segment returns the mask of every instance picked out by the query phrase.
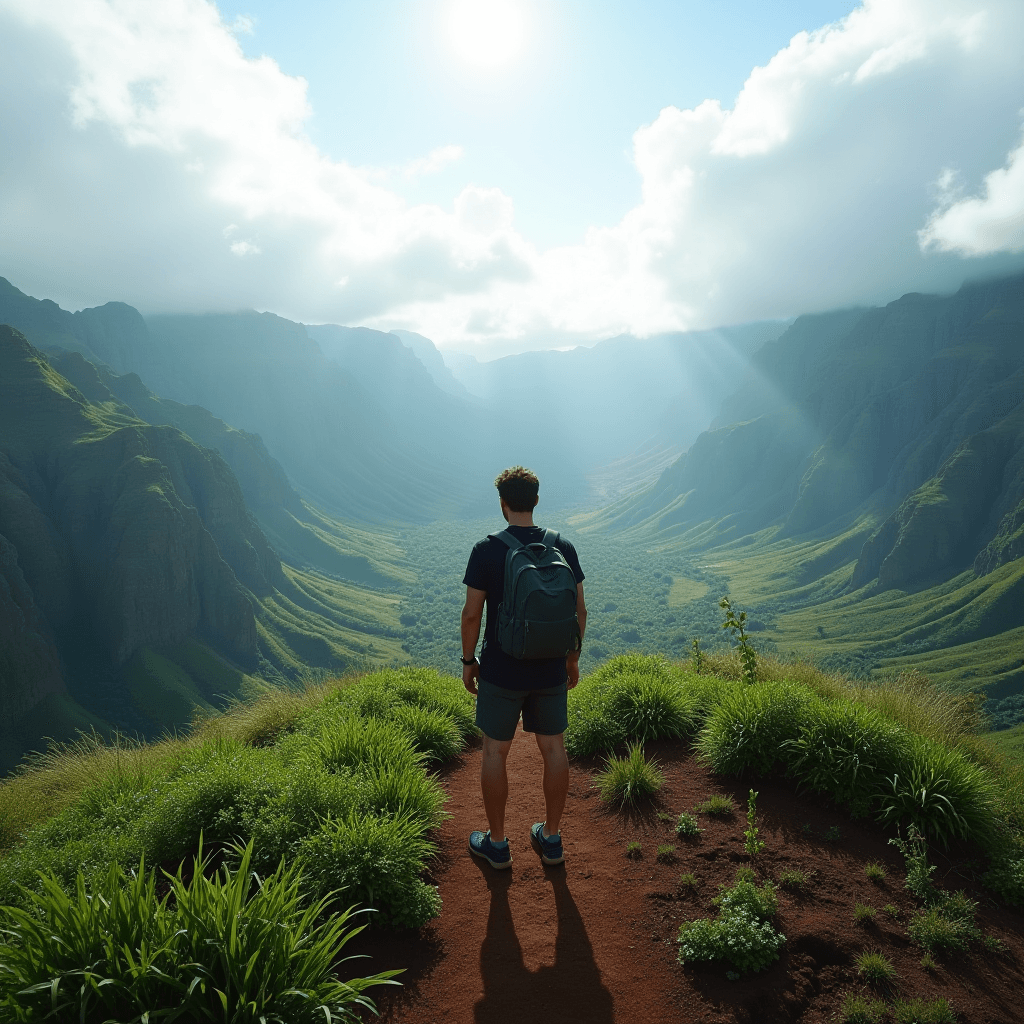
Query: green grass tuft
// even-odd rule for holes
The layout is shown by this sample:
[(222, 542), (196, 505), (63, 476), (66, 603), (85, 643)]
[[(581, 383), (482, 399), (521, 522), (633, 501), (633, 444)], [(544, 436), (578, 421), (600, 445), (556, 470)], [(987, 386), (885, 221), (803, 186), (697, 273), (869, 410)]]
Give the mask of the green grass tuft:
[(957, 1016), (943, 996), (931, 1001), (921, 999), (905, 1000), (897, 1000), (892, 1007), (892, 1016), (893, 1024), (955, 1024)]
[(806, 875), (801, 871), (794, 869), (788, 869), (781, 872), (779, 876), (779, 887), (788, 891), (795, 892), (803, 892), (808, 886)]
[(883, 1001), (875, 999), (870, 999), (861, 994), (850, 993), (845, 996), (841, 1005), (842, 1021), (846, 1024), (877, 1024), (884, 1019), (886, 1012), (886, 1007)]
[(622, 806), (633, 805), (653, 796), (663, 786), (664, 778), (655, 761), (647, 759), (640, 745), (630, 745), (626, 758), (608, 758), (607, 767), (602, 771), (595, 774), (595, 785), (604, 801)]
[(874, 922), (876, 915), (876, 911), (873, 907), (856, 902), (854, 906), (853, 917), (855, 922), (861, 924), (869, 924)]
[(877, 862), (871, 862), (865, 866), (864, 871), (866, 877), (873, 882), (880, 883), (884, 881), (886, 877), (886, 871), (883, 865)]
[(868, 981), (874, 984), (889, 984), (897, 978), (897, 973), (891, 961), (880, 952), (865, 951), (854, 956), (854, 964), (858, 973)]
[(696, 804), (693, 811), (698, 814), (703, 814), (714, 817), (725, 817), (735, 814), (736, 806), (733, 798), (722, 794), (713, 794), (712, 796)]

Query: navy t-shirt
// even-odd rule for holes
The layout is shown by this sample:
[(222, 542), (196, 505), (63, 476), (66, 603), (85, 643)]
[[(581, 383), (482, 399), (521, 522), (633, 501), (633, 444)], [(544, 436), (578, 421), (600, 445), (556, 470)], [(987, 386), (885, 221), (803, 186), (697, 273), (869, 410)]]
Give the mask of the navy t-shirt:
[[(486, 592), (486, 619), (483, 644), (480, 656), (480, 678), (492, 684), (510, 689), (537, 689), (556, 686), (566, 681), (565, 657), (521, 660), (511, 657), (502, 650), (496, 636), (498, 612), (504, 593), (505, 563), (509, 547), (500, 540), (489, 537), (474, 545), (463, 581), (465, 585)], [(570, 542), (560, 537), (556, 545), (564, 556), (578, 584), (585, 579), (575, 548)], [(524, 544), (543, 541), (545, 530), (539, 526), (530, 527), (508, 526), (508, 530)]]

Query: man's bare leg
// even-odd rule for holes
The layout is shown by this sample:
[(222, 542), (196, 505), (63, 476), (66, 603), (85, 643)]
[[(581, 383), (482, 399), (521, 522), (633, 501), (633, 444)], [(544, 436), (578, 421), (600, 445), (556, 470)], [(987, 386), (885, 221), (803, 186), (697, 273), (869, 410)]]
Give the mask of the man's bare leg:
[(554, 735), (535, 734), (537, 744), (544, 762), (543, 785), (546, 807), (546, 819), (543, 830), (543, 836), (555, 835), (560, 830), (560, 822), (568, 792), (569, 780), (568, 763), (562, 734)]
[(483, 735), (483, 754), (481, 766), (481, 787), (485, 811), (488, 821), (492, 841), (501, 843), (505, 838), (505, 815), (508, 793), (508, 785), (506, 762), (512, 741), (499, 741)]

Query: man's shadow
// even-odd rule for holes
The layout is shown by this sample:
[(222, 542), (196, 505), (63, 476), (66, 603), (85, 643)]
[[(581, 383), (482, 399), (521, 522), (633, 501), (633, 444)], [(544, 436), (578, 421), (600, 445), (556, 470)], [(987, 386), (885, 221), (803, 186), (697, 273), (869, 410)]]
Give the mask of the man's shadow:
[[(484, 985), (484, 996), (475, 1006), (475, 1020), (480, 1024), (531, 1023), (547, 1019), (590, 1024), (614, 1024), (612, 996), (602, 982), (585, 927), (569, 889), (564, 867), (545, 868), (545, 876), (552, 888), (556, 907), (555, 961), (532, 972), (526, 968), (509, 903), (509, 889), (514, 883), (511, 871), (498, 871), (479, 865), (486, 878), (491, 898), (486, 934), (481, 949), (481, 973)], [(541, 921), (537, 927), (550, 928)]]

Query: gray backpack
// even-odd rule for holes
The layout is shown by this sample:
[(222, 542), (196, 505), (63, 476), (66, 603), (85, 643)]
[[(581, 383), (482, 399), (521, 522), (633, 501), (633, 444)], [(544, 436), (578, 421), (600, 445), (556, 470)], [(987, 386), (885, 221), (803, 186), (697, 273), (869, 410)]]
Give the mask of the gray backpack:
[(497, 637), (502, 651), (517, 659), (561, 658), (578, 648), (580, 636), (576, 612), (577, 586), (573, 572), (556, 544), (559, 534), (546, 529), (543, 541), (525, 545), (507, 530), (489, 536), (505, 543), (509, 549), (506, 555), (503, 600), (498, 610)]

